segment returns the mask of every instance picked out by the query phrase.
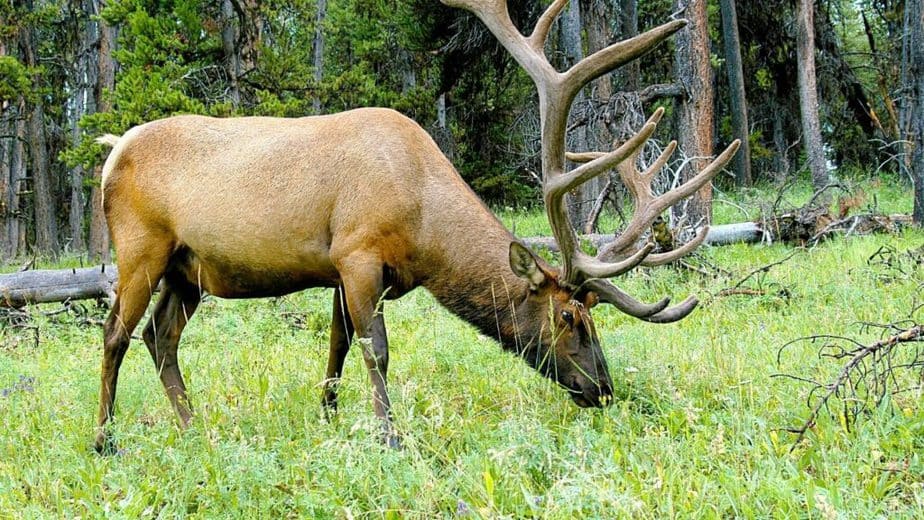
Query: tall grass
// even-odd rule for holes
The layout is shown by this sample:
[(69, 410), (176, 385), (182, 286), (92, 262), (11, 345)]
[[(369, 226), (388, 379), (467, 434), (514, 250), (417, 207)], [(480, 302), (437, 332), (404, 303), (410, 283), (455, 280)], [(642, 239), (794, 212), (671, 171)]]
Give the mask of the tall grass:
[[(740, 245), (704, 250), (707, 261), (732, 272), (716, 279), (673, 268), (635, 271), (619, 281), (624, 289), (644, 300), (697, 294), (705, 303), (688, 318), (674, 325), (649, 325), (602, 306), (593, 311), (619, 396), (606, 410), (578, 410), (560, 389), (443, 309), (422, 289), (385, 306), (391, 348), (390, 391), (405, 448), (397, 452), (380, 446), (365, 366), (355, 348), (347, 358), (338, 416), (326, 423), (319, 407), (326, 355), (331, 291), (312, 290), (282, 298), (244, 301), (206, 299), (184, 335), (179, 356), (197, 415), (191, 429), (179, 432), (146, 349), (136, 340), (122, 365), (114, 429), (120, 454), (101, 458), (92, 449), (101, 353), (101, 330), (74, 313), (46, 315), (55, 305), (32, 308), (30, 322), (40, 333), (3, 323), (0, 342), (0, 517), (317, 517), (321, 518), (520, 517), (809, 517), (924, 516), (924, 416), (919, 395), (905, 395), (894, 413), (878, 410), (848, 431), (836, 420), (823, 419), (791, 453), (792, 436), (780, 430), (804, 419), (807, 386), (770, 377), (779, 371), (827, 379), (837, 366), (819, 359), (810, 345), (788, 351), (777, 366), (777, 349), (788, 340), (815, 333), (845, 333), (869, 340), (851, 325), (859, 321), (887, 322), (907, 316), (924, 275), (920, 266), (904, 277), (880, 277), (866, 259), (883, 244), (901, 250), (922, 246), (924, 232), (908, 230), (900, 235), (837, 239), (800, 253), (763, 276), (764, 287), (785, 288), (789, 295), (710, 297), (754, 268), (789, 255), (790, 246)], [(101, 318), (104, 311), (89, 308), (91, 317)]]

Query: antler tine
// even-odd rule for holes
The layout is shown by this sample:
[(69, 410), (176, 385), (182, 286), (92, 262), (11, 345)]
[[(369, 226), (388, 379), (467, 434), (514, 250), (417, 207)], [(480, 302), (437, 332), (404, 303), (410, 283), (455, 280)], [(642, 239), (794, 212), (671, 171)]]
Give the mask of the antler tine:
[(590, 279), (584, 284), (596, 293), (602, 302), (611, 304), (624, 313), (642, 320), (653, 323), (669, 323), (682, 319), (695, 309), (699, 302), (697, 298), (691, 296), (676, 306), (667, 309), (669, 299), (665, 298), (653, 304), (646, 304), (638, 301), (630, 296), (608, 281), (603, 279)]
[[(597, 157), (569, 172), (547, 177), (543, 190), (546, 208), (552, 229), (561, 253), (562, 264), (561, 281), (575, 285), (585, 276), (596, 277), (614, 276), (624, 272), (638, 263), (622, 262), (615, 264), (605, 264), (596, 259), (590, 259), (580, 253), (577, 246), (577, 239), (567, 217), (565, 198), (566, 193), (583, 183), (610, 170), (614, 165), (625, 162), (635, 155), (653, 133), (664, 112), (659, 108), (649, 119), (640, 131), (615, 150)], [(644, 255), (637, 259), (642, 260)]]
[(636, 205), (632, 219), (624, 231), (616, 240), (605, 247), (599, 253), (599, 258), (610, 258), (623, 255), (635, 244), (641, 235), (650, 225), (652, 221), (666, 209), (677, 202), (691, 195), (704, 185), (712, 180), (733, 157), (740, 145), (740, 140), (735, 140), (701, 172), (683, 184), (657, 197), (652, 197), (650, 183), (657, 171), (666, 161), (666, 156), (675, 149), (676, 145), (672, 143), (645, 173), (639, 173), (633, 164), (627, 162), (620, 164), (619, 170), (623, 181), (631, 191)]
[(649, 255), (640, 264), (649, 267), (663, 265), (685, 256), (700, 246), (704, 242), (709, 230), (709, 226), (704, 226), (694, 238), (682, 246), (669, 252)]
[(699, 302), (697, 298), (693, 296), (689, 296), (688, 298), (676, 306), (664, 310), (651, 316), (640, 318), (644, 321), (655, 323), (669, 323), (677, 321), (684, 318), (695, 309)]
[(588, 257), (582, 254), (576, 255), (575, 265), (575, 269), (587, 278), (611, 278), (629, 271), (641, 264), (644, 265), (650, 253), (654, 248), (655, 244), (648, 241), (645, 245), (629, 257), (617, 262), (607, 263), (601, 262), (597, 259)]
[(565, 73), (565, 85), (566, 89), (575, 93), (592, 80), (644, 55), (689, 23), (684, 19), (677, 19), (654, 28), (627, 40), (615, 43), (594, 53), (580, 61)]
[(584, 285), (596, 293), (602, 302), (611, 304), (621, 311), (629, 315), (640, 319), (644, 319), (657, 314), (664, 310), (670, 302), (669, 298), (665, 298), (653, 304), (647, 304), (639, 301), (630, 296), (608, 281), (604, 279), (588, 279)]
[(544, 47), (550, 29), (552, 24), (563, 9), (567, 4), (569, 0), (555, 0), (546, 10), (541, 16), (537, 22), (532, 33), (528, 38), (531, 47), (538, 52), (544, 52)]
[(652, 135), (664, 113), (664, 108), (658, 108), (644, 125), (642, 129), (612, 152), (605, 153), (578, 167), (566, 173), (549, 180), (545, 187), (545, 191), (563, 194), (588, 181), (612, 169), (615, 165), (627, 162), (627, 159), (636, 155), (638, 151)]

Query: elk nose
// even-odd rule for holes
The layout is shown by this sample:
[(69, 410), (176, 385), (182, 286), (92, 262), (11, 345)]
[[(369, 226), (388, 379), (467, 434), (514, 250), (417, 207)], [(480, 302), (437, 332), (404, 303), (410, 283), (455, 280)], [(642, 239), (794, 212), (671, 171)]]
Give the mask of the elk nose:
[(599, 400), (601, 406), (608, 406), (612, 404), (613, 398), (613, 393), (611, 385), (608, 383), (602, 383), (600, 387)]

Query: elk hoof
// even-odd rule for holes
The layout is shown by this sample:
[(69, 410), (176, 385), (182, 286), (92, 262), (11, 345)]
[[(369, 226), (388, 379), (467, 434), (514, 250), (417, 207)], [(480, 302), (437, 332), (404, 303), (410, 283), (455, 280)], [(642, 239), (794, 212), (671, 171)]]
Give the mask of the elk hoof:
[(403, 446), (399, 435), (395, 433), (391, 432), (392, 433), (386, 433), (383, 440), (385, 445), (390, 449), (397, 450), (403, 450)]
[(95, 444), (95, 449), (98, 454), (102, 456), (110, 456), (118, 453), (118, 448), (115, 442), (110, 435), (108, 435), (104, 430), (97, 433)]
[(323, 417), (326, 422), (331, 422), (337, 414), (338, 409), (337, 398), (336, 394), (325, 392), (321, 401)]

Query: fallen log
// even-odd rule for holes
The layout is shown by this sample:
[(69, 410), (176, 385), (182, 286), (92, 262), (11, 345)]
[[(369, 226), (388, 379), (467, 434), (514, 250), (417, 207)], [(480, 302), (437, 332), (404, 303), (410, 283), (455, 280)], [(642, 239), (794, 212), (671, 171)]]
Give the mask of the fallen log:
[(88, 268), (49, 270), (34, 270), (0, 275), (0, 307), (22, 307), (29, 304), (67, 301), (72, 300), (112, 297), (118, 274), (116, 265), (102, 265)]
[[(759, 223), (751, 222), (711, 226), (705, 240), (706, 245), (723, 245), (740, 242), (750, 243), (759, 242), (763, 237), (764, 233)], [(558, 248), (553, 237), (528, 237), (521, 240), (529, 247), (557, 252)], [(609, 234), (592, 233), (579, 235), (581, 242), (590, 244), (597, 249), (613, 241), (616, 236)]]
[[(911, 223), (911, 216), (899, 214), (892, 215), (862, 214), (835, 220), (828, 212), (823, 210), (814, 212), (804, 211), (792, 212), (768, 219), (765, 225), (760, 222), (746, 222), (711, 226), (705, 240), (705, 244), (716, 246), (738, 243), (756, 243), (761, 241), (794, 243), (800, 245), (816, 242), (831, 235), (842, 233), (846, 235), (875, 233), (879, 232), (892, 233)], [(578, 235), (581, 242), (590, 244), (598, 250), (615, 239), (615, 235), (595, 233)], [(528, 237), (521, 240), (529, 247), (557, 252), (558, 248), (553, 237)]]

